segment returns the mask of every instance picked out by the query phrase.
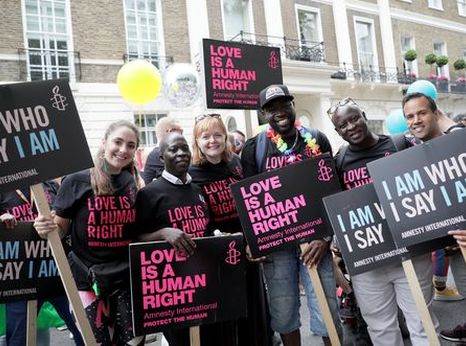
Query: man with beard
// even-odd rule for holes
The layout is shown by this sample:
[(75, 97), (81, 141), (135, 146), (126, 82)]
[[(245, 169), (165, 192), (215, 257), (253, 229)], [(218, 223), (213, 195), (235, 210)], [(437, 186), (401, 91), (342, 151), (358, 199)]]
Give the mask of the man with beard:
[[(306, 266), (317, 265), (322, 283), (337, 330), (342, 331), (338, 316), (332, 260), (329, 248), (331, 237), (325, 239), (315, 240), (309, 243), (305, 252), (301, 253), (299, 247), (278, 251), (270, 254), (264, 262), (264, 269), (268, 291), (272, 330), (280, 333), (284, 346), (290, 346), (301, 345), (299, 309), (300, 304), (299, 289), (299, 277), (305, 288), (311, 318), (310, 325), (313, 333), (322, 337), (326, 345), (330, 344), (327, 332), (310, 279)], [(296, 115), (292, 96), (285, 85), (271, 85), (260, 92), (260, 103), (261, 111), (270, 125), (267, 130), (250, 139), (245, 143), (242, 154), (243, 175), (247, 177), (278, 168), (327, 152), (331, 153), (331, 146), (326, 136), (318, 130), (308, 129), (296, 122)]]
[[(398, 312), (397, 305), (401, 308), (405, 316), (411, 339), (412, 345), (428, 345), (427, 337), (410, 291), (408, 282), (402, 266), (398, 263), (379, 268), (354, 276), (352, 280), (355, 295), (367, 326), (373, 345), (400, 346), (404, 344), (398, 321)], [(403, 136), (393, 137), (376, 134), (368, 129), (366, 114), (360, 108), (351, 98), (347, 97), (328, 110), (329, 115), (337, 132), (348, 144), (340, 149), (335, 157), (337, 172), (344, 190), (348, 190), (373, 182), (367, 169), (367, 163), (392, 154), (411, 145), (409, 141)], [(432, 296), (432, 267), (429, 253), (412, 259), (423, 293), (434, 322), (437, 327), (438, 323), (431, 310)], [(363, 172), (356, 175), (351, 172)]]

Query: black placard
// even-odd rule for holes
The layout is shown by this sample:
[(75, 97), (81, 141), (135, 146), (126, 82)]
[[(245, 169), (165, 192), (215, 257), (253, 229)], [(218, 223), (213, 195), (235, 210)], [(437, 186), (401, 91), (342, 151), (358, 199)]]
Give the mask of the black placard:
[(386, 213), (386, 218), (395, 242), (398, 247), (407, 247), (445, 236), (450, 229), (464, 229), (466, 225), (466, 130), (460, 130), (452, 133), (429, 141), (414, 147), (372, 162), (367, 165), (374, 182), (375, 189), (382, 206)]
[(53, 258), (51, 250), (46, 240), (40, 238), (34, 229), (32, 223), (26, 222), (21, 222), (13, 229), (6, 229), (3, 223), (0, 223), (0, 303), (5, 303), (23, 300), (33, 300), (39, 298), (48, 298), (63, 295), (65, 294), (63, 288), (56, 264)]
[(356, 275), (370, 270), (401, 261), (401, 255), (407, 253), (407, 248), (397, 249), (385, 219), (385, 214), (381, 207), (372, 183), (364, 186), (335, 194), (324, 198), (324, 204), (336, 238), (347, 268), (351, 275)]
[(0, 191), (10, 191), (20, 187), (28, 186), (76, 171), (91, 167), (93, 163), (68, 82), (61, 80), (44, 81), (4, 85), (0, 86)]
[(142, 335), (172, 329), (176, 329), (227, 320), (232, 320), (246, 316), (245, 260), (243, 238), (241, 234), (232, 236), (201, 238), (194, 239), (197, 245), (194, 255), (187, 258), (176, 254), (174, 248), (166, 242), (158, 242), (130, 244), (131, 283), (132, 291), (133, 322), (135, 334)]
[(203, 52), (206, 96), (207, 108), (240, 109), (259, 109), (259, 91), (272, 84), (282, 84), (283, 80), (280, 52), (280, 48), (247, 44), (230, 41), (223, 41), (203, 39)]
[(304, 160), (298, 163), (251, 177), (231, 185), (232, 191), (246, 239), (254, 256), (262, 256), (275, 251), (294, 246), (299, 243), (333, 234), (328, 223), (322, 201), (323, 197), (340, 191), (340, 187), (332, 159), (328, 153), (318, 157)]

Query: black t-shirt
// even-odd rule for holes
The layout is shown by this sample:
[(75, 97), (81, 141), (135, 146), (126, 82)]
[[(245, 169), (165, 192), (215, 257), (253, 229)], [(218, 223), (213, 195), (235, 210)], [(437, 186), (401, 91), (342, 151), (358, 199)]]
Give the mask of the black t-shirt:
[(226, 233), (233, 233), (242, 231), (241, 225), (239, 220), (235, 202), (231, 192), (230, 184), (240, 181), (242, 178), (242, 169), (240, 160), (238, 156), (234, 155), (231, 161), (227, 163), (222, 161), (218, 164), (212, 164), (208, 162), (200, 166), (192, 166), (189, 171), (194, 183), (198, 184), (201, 187), (206, 199), (209, 209), (210, 217), (209, 232), (217, 229)]
[(165, 227), (170, 227), (179, 229), (196, 237), (202, 237), (207, 235), (209, 220), (209, 215), (205, 199), (199, 186), (193, 183), (181, 185), (175, 185), (162, 177), (149, 184), (138, 192), (136, 200), (137, 218), (137, 227), (139, 233), (150, 233), (161, 229)]
[[(16, 220), (24, 222), (33, 222), (38, 214), (35, 204), (31, 206), (31, 197), (29, 188), (23, 189), (18, 190), (22, 193), (18, 193), (16, 190), (3, 193), (0, 193), (0, 214), (8, 213), (15, 216)], [(42, 183), (48, 204), (52, 205), (54, 199), (58, 189), (58, 183), (51, 181)]]
[(154, 178), (157, 179), (161, 176), (164, 169), (164, 165), (160, 159), (160, 151), (159, 147), (155, 147), (149, 154), (144, 165), (144, 169), (141, 174), (146, 185), (150, 183)]
[(112, 176), (112, 184), (115, 190), (114, 195), (104, 195), (96, 196), (91, 187), (89, 169), (69, 175), (63, 180), (54, 204), (54, 208), (58, 216), (71, 220), (71, 235), (74, 253), (87, 265), (105, 263), (112, 261), (128, 261), (128, 245), (135, 237), (135, 226), (136, 212), (134, 205), (137, 190), (133, 176), (128, 171), (123, 171), (119, 174)]
[[(294, 154), (286, 156), (276, 148), (276, 144), (272, 142), (269, 138), (265, 137), (266, 151), (263, 162), (256, 164), (256, 149), (257, 137), (264, 134), (260, 134), (248, 140), (247, 140), (242, 150), (241, 161), (243, 168), (244, 177), (248, 177), (267, 171), (275, 169), (300, 161), (313, 156), (307, 151), (306, 144), (301, 136), (299, 136), (294, 152)], [(320, 148), (321, 153), (332, 153), (331, 145), (324, 133), (316, 130), (316, 141)]]
[[(337, 167), (340, 182), (344, 190), (350, 190), (350, 189), (372, 183), (372, 179), (367, 168), (367, 163), (392, 154), (397, 151), (392, 139), (388, 136), (384, 135), (379, 135), (379, 141), (371, 147), (360, 150), (355, 150), (352, 146), (348, 146), (341, 161), (340, 167)], [(341, 153), (337, 153), (335, 156), (335, 161), (337, 158)]]

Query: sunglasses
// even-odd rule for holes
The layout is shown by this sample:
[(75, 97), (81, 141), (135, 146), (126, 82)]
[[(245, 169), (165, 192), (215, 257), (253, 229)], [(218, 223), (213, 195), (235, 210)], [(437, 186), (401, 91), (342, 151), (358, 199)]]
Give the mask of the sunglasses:
[(221, 119), (221, 115), (216, 113), (211, 113), (209, 114), (201, 114), (195, 117), (195, 124), (196, 124), (201, 121), (207, 118), (214, 118)]
[(334, 105), (330, 107), (327, 111), (327, 113), (330, 118), (331, 119), (338, 109), (340, 107), (348, 105), (356, 105), (357, 107), (357, 103), (350, 97), (346, 97)]

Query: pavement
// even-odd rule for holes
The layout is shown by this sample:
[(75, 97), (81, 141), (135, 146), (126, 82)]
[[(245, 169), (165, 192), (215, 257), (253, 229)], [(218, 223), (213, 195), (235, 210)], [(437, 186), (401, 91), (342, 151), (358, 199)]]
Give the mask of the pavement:
[[(453, 328), (458, 324), (466, 322), (466, 300), (451, 302), (444, 302), (434, 301), (433, 308), (440, 322), (440, 330)], [(317, 346), (323, 345), (321, 338), (311, 334), (309, 327), (309, 314), (304, 299), (306, 298), (302, 296), (301, 313), (302, 326), (301, 328), (302, 346), (310, 345)], [(51, 341), (50, 345), (73, 346), (74, 342), (70, 339), (68, 330), (60, 331), (56, 329), (51, 329)], [(344, 328), (344, 339), (342, 345), (345, 346), (362, 346), (356, 344), (348, 328)], [(156, 340), (145, 344), (149, 346), (162, 346), (160, 334), (157, 334)], [(456, 344), (442, 340), (441, 341), (441, 346), (452, 346)], [(405, 339), (405, 345), (411, 345), (409, 339)], [(222, 346), (220, 342), (218, 346)]]

